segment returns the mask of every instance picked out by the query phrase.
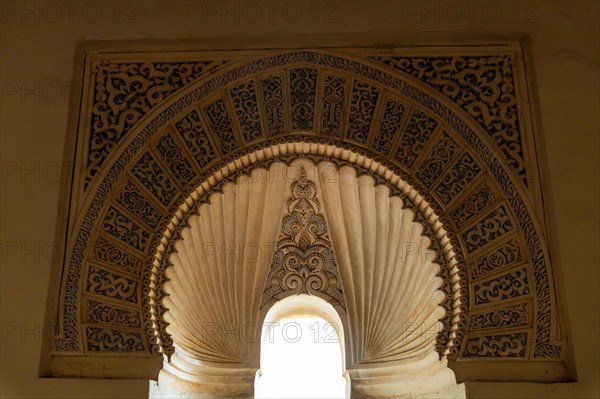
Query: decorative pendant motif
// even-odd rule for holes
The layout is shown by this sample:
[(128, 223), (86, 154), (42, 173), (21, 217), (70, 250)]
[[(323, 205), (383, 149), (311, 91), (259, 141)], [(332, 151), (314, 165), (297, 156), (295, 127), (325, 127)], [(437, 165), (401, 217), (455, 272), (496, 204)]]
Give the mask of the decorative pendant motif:
[(327, 225), (325, 219), (321, 213), (319, 203), (316, 198), (317, 189), (315, 184), (307, 180), (304, 168), (301, 168), (298, 180), (291, 185), (291, 197), (287, 204), (288, 215), (283, 218), (279, 238), (271, 265), (264, 294), (262, 307), (268, 304), (272, 304), (283, 297), (296, 294), (305, 294), (323, 296), (334, 306), (339, 305), (345, 309), (345, 302), (337, 265), (331, 243), (327, 233)]

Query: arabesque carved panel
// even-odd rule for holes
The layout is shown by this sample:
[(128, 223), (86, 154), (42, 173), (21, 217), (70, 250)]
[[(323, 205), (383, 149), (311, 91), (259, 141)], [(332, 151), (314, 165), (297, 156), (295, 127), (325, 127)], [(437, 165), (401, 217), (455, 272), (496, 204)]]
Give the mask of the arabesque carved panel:
[(320, 206), (317, 198), (317, 189), (315, 184), (307, 179), (305, 170), (301, 169), (298, 179), (291, 185), (291, 196), (287, 204), (287, 213), (281, 224), (281, 229), (263, 295), (263, 305), (272, 304), (281, 298), (281, 294), (324, 294), (332, 305), (345, 307), (345, 301), (338, 269), (331, 242), (328, 235), (326, 220), (320, 212)]
[(466, 343), (466, 348), (464, 353), (464, 357), (499, 358), (523, 358), (526, 354), (528, 337), (528, 333), (513, 333), (511, 334), (506, 334), (478, 337), (468, 337)]
[(485, 216), (485, 218), (463, 233), (462, 235), (465, 241), (468, 252), (472, 252), (477, 249), (497, 239), (506, 233), (510, 232), (514, 228), (509, 216), (504, 205), (503, 205)]
[(312, 68), (296, 68), (290, 70), (291, 114), (292, 112), (292, 129), (303, 130), (309, 130), (313, 129), (313, 124), (315, 108), (315, 103), (317, 80), (317, 70)]
[(97, 327), (87, 327), (86, 332), (87, 350), (91, 351), (108, 352), (135, 352), (144, 351), (143, 338), (139, 332), (125, 331), (121, 331), (112, 329)]
[(91, 131), (85, 182), (86, 187), (94, 176), (99, 172), (104, 161), (115, 146), (135, 124), (140, 119), (155, 106), (161, 103), (178, 89), (188, 84), (203, 75), (214, 71), (223, 66), (226, 62), (216, 61), (203, 61), (201, 62), (162, 63), (139, 63), (125, 64), (103, 63), (95, 66), (95, 81)]
[(517, 327), (527, 327), (531, 323), (530, 316), (530, 306), (528, 302), (518, 304), (497, 310), (480, 313), (476, 313), (471, 315), (469, 327), (469, 331), (487, 330), (512, 328)]
[(88, 292), (116, 299), (134, 303), (138, 303), (138, 283), (134, 280), (107, 270), (96, 267), (91, 265), (88, 272), (86, 288)]
[(374, 149), (388, 155), (391, 149), (394, 139), (398, 133), (407, 107), (396, 99), (390, 97), (386, 99), (385, 111), (379, 128), (375, 136), (373, 144)]
[(475, 306), (519, 297), (530, 294), (527, 272), (525, 268), (520, 268), (484, 282), (475, 284), (473, 289), (474, 293), (473, 297)]
[(453, 100), (481, 124), (505, 154), (505, 158), (522, 180), (526, 182), (525, 160), (523, 148), (523, 139), (519, 130), (519, 119), (511, 57), (507, 55), (502, 56), (462, 57), (372, 57), (377, 61), (408, 74), (430, 85)]
[(258, 107), (258, 102), (256, 90), (256, 85), (253, 79), (241, 84), (231, 89), (230, 94), (235, 108), (235, 112), (241, 127), (243, 138), (246, 143), (253, 141), (256, 139), (264, 137), (263, 129), (260, 119)]
[(439, 122), (421, 110), (416, 108), (412, 113), (407, 127), (402, 134), (398, 149), (396, 150), (395, 159), (408, 168), (412, 168), (421, 150), (422, 150), (436, 128)]
[(324, 83), (322, 119), (321, 130), (324, 134), (337, 136), (341, 134), (343, 119), (343, 110), (346, 92), (346, 79), (339, 76), (328, 75), (325, 79)]
[(123, 308), (114, 305), (96, 301), (97, 300), (87, 300), (86, 318), (88, 322), (94, 322), (103, 323), (128, 327), (141, 327), (141, 321), (139, 313), (136, 311)]
[(208, 137), (200, 120), (199, 114), (196, 110), (192, 110), (175, 125), (180, 135), (194, 156), (196, 161), (200, 167), (203, 167), (217, 157), (216, 153), (213, 146)]
[(372, 119), (379, 94), (379, 89), (367, 83), (358, 81), (354, 81), (351, 97), (347, 134), (347, 137), (355, 141), (363, 144), (367, 144)]
[(175, 196), (177, 192), (177, 188), (168, 176), (149, 152), (146, 152), (134, 166), (131, 170), (132, 173), (148, 190), (152, 192), (157, 199), (165, 206), (169, 205), (172, 200)]

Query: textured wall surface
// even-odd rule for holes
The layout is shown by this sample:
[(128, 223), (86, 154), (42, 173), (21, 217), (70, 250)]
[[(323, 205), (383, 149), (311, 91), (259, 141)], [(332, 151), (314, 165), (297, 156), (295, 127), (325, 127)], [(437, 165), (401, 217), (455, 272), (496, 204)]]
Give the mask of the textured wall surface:
[(95, 2), (51, 3), (4, 1), (0, 18), (2, 106), (1, 119), (2, 207), (1, 222), (1, 295), (2, 333), (1, 396), (6, 397), (146, 397), (147, 381), (114, 381), (37, 379), (41, 342), (52, 335), (54, 326), (44, 323), (50, 265), (54, 257), (58, 211), (61, 206), (61, 176), (73, 169), (64, 159), (65, 140), (73, 136), (66, 130), (76, 44), (86, 40), (151, 39), (192, 40), (195, 46), (215, 49), (224, 48), (351, 46), (430, 44), (481, 44), (525, 41), (529, 57), (526, 61), (531, 87), (535, 129), (542, 173), (542, 187), (545, 195), (550, 242), (561, 298), (568, 317), (574, 362), (572, 373), (580, 382), (560, 384), (470, 383), (466, 386), (471, 397), (598, 397), (598, 287), (599, 283), (598, 246), (598, 120), (599, 4), (595, 2), (452, 2), (452, 6), (440, 2), (392, 1), (348, 1), (253, 3), (251, 8), (241, 1), (219, 2)]

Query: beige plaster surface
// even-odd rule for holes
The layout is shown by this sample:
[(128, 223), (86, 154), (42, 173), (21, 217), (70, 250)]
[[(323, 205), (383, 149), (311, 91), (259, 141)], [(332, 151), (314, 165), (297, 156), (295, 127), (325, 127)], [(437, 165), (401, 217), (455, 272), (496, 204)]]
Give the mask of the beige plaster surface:
[(441, 2), (393, 1), (304, 1), (253, 2), (257, 7), (251, 10), (243, 1), (168, 2), (148, 1), (42, 2), (2, 1), (0, 18), (1, 108), (0, 119), (2, 180), (0, 225), (1, 259), (1, 397), (147, 397), (148, 382), (143, 380), (85, 380), (37, 378), (42, 340), (51, 335), (52, 325), (44, 325), (49, 278), (59, 209), (67, 205), (59, 201), (61, 173), (65, 177), (72, 167), (64, 159), (66, 138), (75, 132), (66, 132), (76, 47), (82, 41), (109, 40), (146, 40), (130, 47), (157, 46), (155, 40), (163, 39), (182, 48), (246, 48), (434, 44), (484, 44), (523, 41), (525, 45), (540, 161), (554, 265), (558, 269), (559, 291), (570, 328), (574, 365), (571, 370), (578, 383), (548, 384), (508, 383), (466, 383), (468, 397), (600, 397), (599, 354), (599, 177), (599, 23), (600, 3), (593, 1), (524, 2), (463, 1)]

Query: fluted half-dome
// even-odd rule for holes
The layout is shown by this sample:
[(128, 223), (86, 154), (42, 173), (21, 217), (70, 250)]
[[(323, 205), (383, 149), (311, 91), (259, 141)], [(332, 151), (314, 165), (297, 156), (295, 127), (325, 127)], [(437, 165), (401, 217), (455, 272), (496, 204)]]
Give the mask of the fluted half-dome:
[(236, 184), (226, 184), (221, 193), (215, 193), (210, 198), (210, 202), (199, 207), (199, 215), (189, 219), (189, 227), (182, 232), (182, 240), (177, 243), (176, 252), (170, 257), (173, 267), (168, 270), (167, 275), (170, 280), (164, 289), (170, 295), (163, 301), (169, 310), (165, 316), (169, 324), (168, 331), (172, 336), (176, 348), (197, 359), (215, 362), (242, 362), (246, 360), (248, 346), (260, 332), (257, 319), (264, 285), (272, 252), (272, 244), (277, 236), (289, 184), (284, 174), (277, 173), (278, 169), (273, 168), (268, 172), (263, 169), (254, 170), (251, 177), (241, 177)]
[(169, 310), (165, 316), (176, 348), (187, 355), (200, 360), (220, 363), (242, 363), (248, 360), (249, 349), (259, 344), (253, 338), (260, 329), (261, 300), (273, 263), (274, 252), (291, 197), (290, 187), (304, 187), (296, 185), (301, 167), (306, 171), (306, 178), (316, 190), (316, 197), (324, 217), (341, 281), (338, 291), (344, 293), (339, 302), (345, 304), (349, 352), (354, 362), (360, 363), (422, 358), (434, 351), (436, 332), (440, 331), (444, 311), (439, 305), (445, 296), (438, 290), (443, 281), (436, 276), (440, 267), (433, 263), (436, 254), (427, 250), (430, 241), (422, 235), (423, 227), (414, 220), (414, 212), (404, 208), (401, 197), (391, 195), (388, 187), (375, 184), (375, 180), (367, 175), (358, 177), (352, 167), (335, 168), (331, 163), (323, 162), (316, 166), (306, 159), (298, 159), (289, 166), (279, 163), (272, 165), (269, 170), (257, 169), (250, 178), (240, 177), (235, 184), (224, 185), (223, 192), (211, 195), (210, 202), (199, 207), (199, 215), (191, 218), (170, 260), (174, 266), (168, 270), (169, 283), (164, 287), (169, 296), (163, 301)]
[(444, 316), (444, 311), (439, 305), (445, 296), (438, 290), (444, 282), (437, 276), (440, 267), (433, 263), (436, 254), (428, 250), (430, 240), (422, 236), (423, 227), (414, 221), (414, 212), (403, 208), (402, 198), (395, 196), (391, 198), (389, 188), (383, 185), (375, 185), (374, 179), (367, 175), (357, 177), (354, 168), (343, 167), (333, 175), (331, 166), (321, 162), (319, 169), (321, 178), (319, 186), (341, 276), (346, 300), (355, 362), (378, 362), (419, 357), (434, 350), (436, 332), (441, 331), (441, 324), (438, 320)]

